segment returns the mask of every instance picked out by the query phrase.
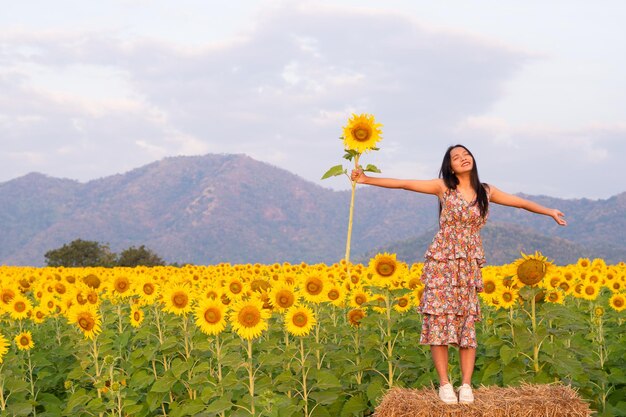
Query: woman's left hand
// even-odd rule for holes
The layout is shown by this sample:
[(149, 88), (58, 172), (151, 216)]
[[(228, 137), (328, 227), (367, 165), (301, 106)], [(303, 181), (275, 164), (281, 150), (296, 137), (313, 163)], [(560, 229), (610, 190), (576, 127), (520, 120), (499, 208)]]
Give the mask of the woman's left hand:
[(560, 210), (556, 209), (551, 209), (550, 214), (549, 214), (558, 224), (562, 226), (566, 226), (567, 224), (566, 220), (564, 219), (564, 215)]

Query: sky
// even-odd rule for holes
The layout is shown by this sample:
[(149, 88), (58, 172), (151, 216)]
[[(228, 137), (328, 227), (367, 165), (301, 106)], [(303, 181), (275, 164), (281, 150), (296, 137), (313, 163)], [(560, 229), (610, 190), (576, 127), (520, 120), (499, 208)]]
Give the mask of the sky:
[(461, 142), (473, 152), (481, 179), (507, 192), (575, 199), (605, 199), (626, 191), (622, 173), (626, 152), (626, 3), (620, 0), (476, 1), (368, 0), (307, 1), (247, 0), (211, 1), (111, 0), (104, 2), (28, 0), (0, 2), (0, 183), (34, 172), (83, 182), (128, 171), (169, 156), (242, 153), (287, 170), (311, 182), (337, 190), (350, 188), (346, 176), (320, 180), (327, 168), (344, 162), (341, 132), (351, 114), (371, 113), (382, 126), (381, 150), (362, 155), (362, 164), (375, 164), (385, 177), (436, 179), (446, 147)]

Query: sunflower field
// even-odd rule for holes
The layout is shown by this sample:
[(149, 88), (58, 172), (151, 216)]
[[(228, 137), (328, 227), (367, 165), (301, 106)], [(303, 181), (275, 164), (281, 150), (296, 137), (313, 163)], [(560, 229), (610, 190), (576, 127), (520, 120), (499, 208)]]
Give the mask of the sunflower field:
[[(437, 380), (428, 347), (419, 345), (421, 319), (416, 310), (422, 293), (421, 263), (409, 265), (397, 260), (394, 254), (381, 253), (366, 264), (260, 264), (138, 268), (40, 268), (0, 266), (0, 415), (31, 416), (369, 416), (388, 387), (427, 387)], [(556, 267), (538, 252), (507, 265), (483, 268), (482, 319), (476, 326), (479, 340), (474, 384), (506, 386), (560, 381), (574, 387), (601, 416), (626, 415), (626, 339), (624, 328), (626, 301), (626, 264), (608, 265), (601, 259), (580, 259), (577, 264)], [(450, 374), (459, 377), (458, 355), (452, 354)]]

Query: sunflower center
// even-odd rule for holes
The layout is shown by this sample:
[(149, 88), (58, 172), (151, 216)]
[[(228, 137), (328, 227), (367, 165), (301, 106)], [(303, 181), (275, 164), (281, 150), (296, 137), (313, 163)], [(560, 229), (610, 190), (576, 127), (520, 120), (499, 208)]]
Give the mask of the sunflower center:
[(55, 286), (55, 289), (58, 294), (65, 294), (66, 290), (66, 286), (61, 283), (57, 283)]
[(99, 278), (99, 277), (94, 274), (90, 274), (83, 278), (83, 282), (88, 286), (95, 289), (99, 288), (101, 282)]
[(294, 315), (292, 321), (295, 326), (300, 327), (305, 327), (308, 321), (307, 313), (299, 312), (295, 314)]
[(154, 293), (155, 289), (154, 285), (151, 283), (145, 283), (142, 288), (143, 288), (143, 290), (144, 294), (148, 295), (152, 295)]
[(554, 302), (558, 301), (558, 294), (554, 293), (550, 293), (548, 297), (549, 301)]
[(238, 319), (239, 323), (246, 327), (253, 327), (257, 325), (261, 320), (261, 316), (260, 312), (256, 307), (252, 306), (246, 306), (241, 309), (238, 315)]
[(356, 310), (351, 310), (348, 314), (348, 318), (351, 325), (355, 326), (359, 326), (361, 321), (365, 315), (363, 311), (359, 309), (354, 309)]
[(618, 308), (622, 308), (620, 307), (624, 306), (624, 299), (618, 297), (613, 300), (613, 305)]
[(17, 301), (14, 306), (14, 309), (15, 311), (20, 313), (25, 311), (26, 309), (26, 304), (22, 301)]
[(595, 294), (595, 287), (589, 285), (585, 287), (585, 292), (587, 295), (591, 295)]
[(339, 293), (336, 289), (331, 289), (328, 293), (328, 298), (333, 301), (338, 299), (340, 294)]
[(37, 319), (41, 319), (45, 318), (45, 316), (43, 312), (39, 311), (38, 310), (35, 314), (35, 315)]
[(129, 289), (129, 283), (127, 278), (121, 278), (115, 281), (115, 290), (118, 292), (122, 293)]
[(277, 304), (282, 308), (287, 308), (294, 304), (294, 296), (291, 292), (291, 291), (286, 290), (282, 290), (280, 291), (279, 291), (276, 297)]
[(230, 291), (234, 294), (239, 294), (242, 290), (242, 285), (238, 282), (231, 282), (229, 286)]
[(88, 331), (92, 330), (95, 324), (94, 320), (91, 316), (87, 315), (82, 315), (77, 321), (79, 325), (83, 330)]
[(563, 289), (566, 293), (569, 290), (570, 286), (567, 282), (562, 282), (559, 284), (559, 288)]
[(502, 294), (502, 298), (505, 302), (509, 302), (512, 301), (513, 297), (511, 293), (505, 292)]
[(30, 344), (30, 340), (27, 336), (23, 335), (24, 336), (21, 336), (19, 340), (19, 344), (22, 346), (28, 346)]
[(208, 324), (215, 324), (219, 322), (221, 318), (221, 315), (220, 310), (214, 307), (209, 307), (204, 313), (204, 318)]
[(96, 304), (98, 301), (98, 297), (97, 293), (93, 292), (90, 292), (87, 296), (87, 300), (92, 304)]
[(494, 292), (496, 290), (496, 286), (495, 282), (491, 281), (487, 281), (484, 285), (484, 291), (486, 294), (490, 294)]
[(618, 290), (620, 289), (621, 285), (619, 282), (614, 282), (612, 285), (613, 289)]
[(313, 295), (317, 295), (320, 294), (323, 288), (323, 283), (320, 278), (312, 277), (307, 280), (306, 286), (306, 290), (309, 294)]
[(141, 320), (141, 313), (139, 311), (135, 311), (133, 314), (133, 319), (138, 322), (139, 321)]
[(372, 133), (370, 128), (366, 125), (358, 125), (353, 129), (352, 130), (352, 134), (354, 139), (360, 142), (364, 142), (368, 141)]
[(173, 294), (171, 299), (174, 306), (178, 308), (183, 308), (187, 306), (189, 299), (188, 295), (184, 292), (180, 291), (178, 291)]
[(15, 294), (13, 291), (9, 290), (5, 290), (2, 294), (2, 302), (6, 304), (7, 304), (14, 298)]
[(366, 298), (364, 295), (360, 294), (354, 298), (355, 303), (358, 305), (360, 305), (366, 302)]
[(408, 299), (404, 298), (400, 298), (398, 301), (398, 306), (402, 307), (402, 308), (406, 307), (409, 303)]
[(392, 260), (388, 260), (384, 259), (386, 260), (382, 260), (376, 264), (376, 270), (377, 274), (383, 277), (388, 277), (393, 275), (396, 269), (396, 265), (394, 261)]
[(546, 267), (545, 263), (538, 259), (527, 259), (520, 264), (517, 269), (517, 274), (520, 281), (526, 285), (534, 285), (538, 283), (545, 276), (546, 272)]

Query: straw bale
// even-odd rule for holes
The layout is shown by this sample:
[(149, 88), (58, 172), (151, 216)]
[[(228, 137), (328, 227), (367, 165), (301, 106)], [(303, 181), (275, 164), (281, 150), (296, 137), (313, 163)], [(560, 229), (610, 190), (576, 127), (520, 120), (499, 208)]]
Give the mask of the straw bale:
[(481, 387), (474, 390), (475, 402), (471, 404), (445, 404), (438, 397), (437, 391), (434, 387), (418, 389), (392, 388), (386, 393), (375, 410), (374, 417), (513, 417), (586, 417), (592, 415), (588, 404), (570, 387), (556, 382), (556, 384), (526, 384), (516, 387)]

